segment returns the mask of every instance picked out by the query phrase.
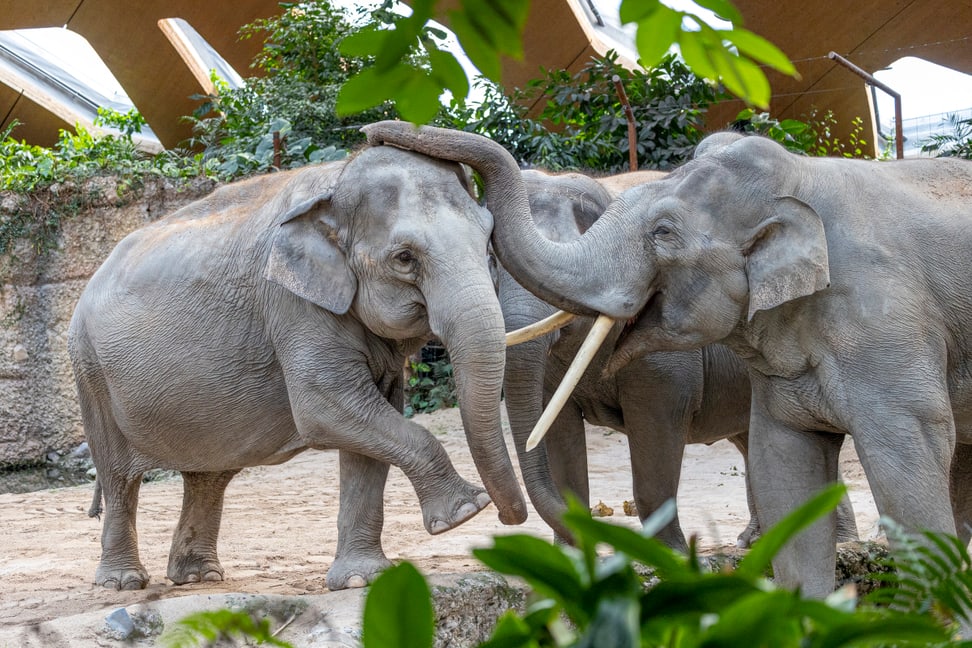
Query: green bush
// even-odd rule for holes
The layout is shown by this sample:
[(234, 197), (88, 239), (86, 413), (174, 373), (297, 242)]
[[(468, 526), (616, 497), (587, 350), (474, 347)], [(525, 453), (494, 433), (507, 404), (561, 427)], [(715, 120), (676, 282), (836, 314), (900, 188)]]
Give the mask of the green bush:
[[(646, 521), (641, 532), (593, 519), (587, 509), (572, 499), (564, 518), (576, 541), (576, 548), (553, 543), (528, 535), (496, 536), (492, 547), (472, 551), (482, 563), (498, 572), (524, 580), (533, 591), (525, 614), (509, 612), (499, 619), (491, 637), (479, 648), (611, 648), (780, 647), (947, 646), (970, 645), (955, 640), (958, 624), (972, 621), (972, 570), (966, 550), (957, 539), (940, 534), (907, 535), (892, 525), (888, 526), (901, 548), (891, 552), (898, 572), (887, 577), (891, 588), (861, 603), (845, 587), (824, 600), (803, 597), (799, 591), (777, 587), (765, 577), (779, 548), (819, 517), (833, 510), (847, 490), (838, 483), (812, 498), (761, 537), (734, 569), (709, 570), (696, 554), (693, 540), (687, 555), (672, 550), (651, 536), (673, 519), (674, 503), (670, 501)], [(430, 591), (424, 577), (407, 561), (387, 570), (370, 586), (363, 617), (364, 648), (427, 648), (433, 645), (434, 629)], [(197, 614), (188, 623), (193, 626), (201, 624)], [(607, 557), (599, 554), (602, 547), (611, 548)], [(241, 624), (234, 621), (230, 628), (236, 632)]]
[[(486, 99), (478, 106), (454, 105), (444, 125), (485, 135), (504, 145), (522, 163), (554, 170), (573, 169), (618, 172), (629, 170), (629, 145), (627, 120), (618, 98), (613, 79), (619, 77), (629, 100), (637, 127), (637, 156), (639, 168), (670, 169), (685, 161), (704, 135), (703, 122), (706, 109), (720, 95), (712, 85), (698, 78), (674, 55), (668, 54), (652, 69), (625, 70), (614, 51), (604, 57), (592, 59), (581, 71), (573, 75), (565, 71), (547, 71), (545, 76), (507, 98), (499, 87), (480, 79), (478, 83)], [(525, 98), (539, 99), (544, 107), (535, 118), (526, 117)]]

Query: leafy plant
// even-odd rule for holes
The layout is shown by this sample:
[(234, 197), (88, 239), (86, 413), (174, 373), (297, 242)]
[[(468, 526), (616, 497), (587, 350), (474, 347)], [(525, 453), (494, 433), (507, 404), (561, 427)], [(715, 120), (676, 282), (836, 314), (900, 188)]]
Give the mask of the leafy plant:
[(956, 630), (963, 624), (972, 628), (972, 562), (966, 544), (955, 537), (932, 533), (927, 531), (917, 534), (908, 533), (891, 519), (882, 516), (881, 523), (890, 541), (895, 544), (895, 550), (886, 563), (894, 568), (893, 572), (874, 575), (879, 580), (886, 581), (890, 586), (876, 589), (867, 596), (871, 603), (920, 614), (928, 613), (945, 627)]
[[(575, 502), (570, 504), (564, 521), (578, 541), (576, 550), (553, 545), (529, 536), (495, 537), (493, 548), (474, 550), (475, 556), (495, 570), (524, 579), (539, 596), (523, 618), (508, 613), (499, 623), (487, 647), (540, 646), (803, 646), (879, 645), (890, 642), (901, 646), (948, 640), (949, 634), (928, 617), (909, 612), (856, 607), (854, 599), (841, 590), (824, 601), (805, 598), (799, 592), (778, 588), (763, 577), (774, 555), (794, 535), (837, 505), (846, 488), (838, 484), (821, 492), (762, 536), (733, 571), (710, 572), (702, 567), (692, 542), (687, 556), (672, 550), (650, 536), (672, 518), (673, 504), (647, 519), (643, 533), (597, 521)], [(646, 589), (634, 563), (651, 567), (658, 582)], [(611, 545), (615, 554), (601, 561), (596, 552), (599, 545)]]
[(922, 142), (921, 151), (925, 153), (932, 153), (939, 157), (954, 157), (972, 160), (972, 117), (965, 119), (960, 119), (958, 114), (947, 114), (945, 121), (951, 128), (951, 133), (941, 133), (932, 135)]
[(406, 384), (406, 399), (404, 416), (411, 417), (418, 413), (427, 413), (457, 405), (456, 394), (456, 388), (451, 361), (447, 355), (438, 359), (422, 360), (409, 360), (409, 369)]
[[(553, 169), (580, 169), (617, 172), (629, 169), (629, 145), (627, 121), (617, 98), (613, 77), (618, 77), (628, 97), (637, 126), (637, 159), (640, 168), (671, 168), (686, 160), (704, 135), (703, 122), (706, 109), (718, 96), (717, 89), (695, 76), (674, 54), (667, 55), (652, 69), (629, 71), (619, 64), (616, 52), (609, 52), (605, 57), (592, 60), (574, 76), (565, 71), (546, 71), (544, 78), (530, 83), (526, 90), (514, 92), (508, 99), (498, 87), (484, 80), (478, 80), (485, 92), (484, 101), (478, 106), (453, 105), (446, 125), (486, 135), (502, 144), (522, 163)], [(542, 98), (544, 107), (536, 119), (526, 118), (523, 98)]]
[[(664, 57), (673, 44), (677, 44), (689, 68), (701, 77), (721, 82), (731, 91), (753, 105), (764, 107), (768, 105), (771, 90), (760, 65), (774, 68), (785, 74), (795, 75), (795, 68), (781, 51), (763, 38), (743, 28), (741, 15), (729, 0), (696, 0), (690, 11), (672, 9), (658, 0), (622, 0), (619, 11), (622, 23), (635, 23), (637, 30), (635, 42), (643, 67), (651, 68)], [(437, 46), (427, 25), (437, 13), (437, 0), (415, 0), (410, 3), (411, 15), (390, 17), (389, 29), (371, 28), (347, 40), (342, 46), (342, 54), (373, 58), (375, 64), (348, 80), (341, 92), (337, 106), (338, 112), (345, 115), (388, 101), (393, 101), (406, 119), (425, 124), (436, 115), (438, 98), (444, 89), (450, 90), (455, 98), (463, 100), (468, 92), (468, 83), (455, 56)], [(522, 35), (530, 4), (523, 0), (459, 0), (458, 5), (444, 12), (464, 52), (487, 79), (498, 83), (500, 75), (500, 57), (522, 58)], [(713, 29), (697, 13), (706, 8), (732, 24), (728, 29)], [(403, 55), (421, 48), (427, 52), (429, 65), (422, 66), (403, 60)]]
[(867, 158), (865, 150), (867, 143), (863, 136), (863, 120), (856, 116), (851, 123), (851, 130), (845, 143), (835, 133), (837, 122), (831, 110), (822, 113), (814, 107), (805, 121), (791, 119), (777, 120), (764, 111), (758, 113), (751, 109), (745, 109), (739, 113), (733, 125), (742, 131), (762, 134), (772, 138), (792, 151), (814, 156), (829, 156)]
[(269, 620), (265, 618), (257, 618), (251, 611), (241, 610), (220, 609), (191, 614), (179, 620), (173, 628), (165, 632), (160, 639), (160, 643), (168, 648), (194, 648), (201, 645), (206, 646), (223, 645), (221, 641), (242, 638), (283, 648), (291, 648), (291, 644), (278, 639), (271, 630)]

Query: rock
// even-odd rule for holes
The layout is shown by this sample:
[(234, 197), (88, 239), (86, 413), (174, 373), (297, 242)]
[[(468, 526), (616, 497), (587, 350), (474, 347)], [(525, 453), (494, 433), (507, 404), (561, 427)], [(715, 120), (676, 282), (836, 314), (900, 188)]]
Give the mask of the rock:
[(106, 629), (106, 634), (111, 638), (123, 641), (128, 640), (133, 634), (135, 630), (135, 625), (131, 617), (125, 608), (118, 608), (105, 617)]
[(29, 354), (26, 348), (21, 344), (17, 344), (13, 350), (13, 360), (18, 363), (25, 362), (29, 358)]

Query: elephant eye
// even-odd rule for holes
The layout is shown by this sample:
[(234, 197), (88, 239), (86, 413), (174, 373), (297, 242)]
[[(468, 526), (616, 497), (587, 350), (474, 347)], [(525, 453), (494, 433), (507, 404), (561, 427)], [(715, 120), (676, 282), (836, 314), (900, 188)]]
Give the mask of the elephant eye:
[(662, 237), (671, 235), (672, 231), (670, 227), (666, 225), (662, 224), (655, 227), (655, 228), (652, 232), (652, 236), (657, 237)]
[(413, 254), (410, 250), (402, 250), (395, 255), (395, 259), (404, 265), (408, 265), (414, 262), (415, 258)]

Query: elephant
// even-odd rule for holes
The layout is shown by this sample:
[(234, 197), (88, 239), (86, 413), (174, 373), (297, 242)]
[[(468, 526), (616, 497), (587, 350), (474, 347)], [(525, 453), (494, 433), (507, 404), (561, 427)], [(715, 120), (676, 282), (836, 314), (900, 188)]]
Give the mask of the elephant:
[[(623, 326), (617, 323), (539, 447), (527, 453), (526, 440), (591, 327), (590, 318), (578, 318), (558, 331), (508, 348), (504, 390), (507, 411), (526, 490), (538, 513), (561, 539), (571, 536), (560, 519), (566, 507), (560, 493), (566, 489), (589, 504), (585, 421), (626, 433), (630, 452), (634, 500), (642, 522), (667, 500), (676, 498), (685, 444), (729, 440), (740, 452), (746, 463), (750, 400), (750, 386), (745, 364), (726, 347), (717, 343), (694, 350), (650, 353), (634, 359), (606, 380), (601, 377), (610, 357), (611, 343), (621, 335)], [(535, 227), (549, 239), (562, 242), (578, 238), (600, 217), (615, 195), (628, 188), (665, 177), (664, 172), (648, 171), (596, 178), (578, 173), (553, 174), (527, 169), (522, 174)], [(498, 290), (507, 332), (521, 329), (554, 314), (554, 308), (525, 289), (500, 265), (498, 269)], [(839, 517), (839, 543), (859, 538), (850, 499), (844, 499)], [(689, 549), (676, 512), (675, 518), (655, 535), (669, 546), (684, 551)], [(752, 498), (747, 497), (751, 518), (736, 543), (745, 548), (760, 534)]]
[[(607, 369), (614, 372), (644, 352), (694, 349), (712, 343), (724, 343), (746, 363), (752, 384), (749, 438), (751, 485), (761, 525), (770, 526), (837, 477), (837, 451), (845, 435), (852, 436), (879, 512), (908, 529), (953, 534), (967, 544), (972, 528), (972, 267), (972, 162), (952, 158), (880, 161), (800, 156), (766, 137), (723, 133), (701, 143), (694, 157), (664, 179), (623, 192), (585, 234), (564, 244), (548, 240), (533, 227), (527, 193), (515, 161), (502, 147), (484, 137), (398, 122), (382, 122), (367, 129), (369, 139), (472, 165), (483, 178), (487, 203), (494, 216), (492, 244), (500, 262), (523, 286), (557, 307), (584, 315), (599, 313), (626, 322)], [(835, 515), (831, 513), (801, 532), (774, 557), (774, 575), (779, 584), (823, 597), (835, 587)]]
[[(144, 589), (149, 577), (139, 559), (135, 521), (141, 474), (152, 467), (180, 471), (185, 485), (182, 512), (172, 540), (166, 576), (175, 584), (224, 579), (216, 548), (225, 488), (235, 474), (249, 466), (281, 463), (308, 448), (339, 450), (340, 493), (338, 546), (325, 583), (331, 590), (365, 585), (390, 564), (381, 547), (383, 492), (389, 464), (400, 467), (415, 488), (429, 534), (450, 530), (494, 501), (503, 524), (520, 524), (527, 510), (503, 437), (499, 412), (505, 353), (503, 322), (486, 255), (492, 217), (471, 195), (468, 173), (460, 166), (391, 147), (369, 147), (347, 160), (265, 175), (228, 185), (125, 237), (93, 275), (78, 301), (69, 329), (69, 347), (85, 431), (106, 503), (96, 584), (121, 589)], [(424, 428), (403, 416), (403, 360), (435, 334), (450, 350), (469, 448), (487, 491), (458, 475), (441, 443)]]

